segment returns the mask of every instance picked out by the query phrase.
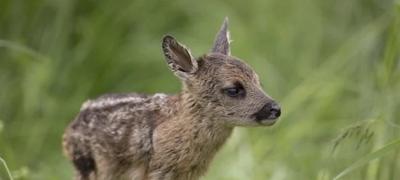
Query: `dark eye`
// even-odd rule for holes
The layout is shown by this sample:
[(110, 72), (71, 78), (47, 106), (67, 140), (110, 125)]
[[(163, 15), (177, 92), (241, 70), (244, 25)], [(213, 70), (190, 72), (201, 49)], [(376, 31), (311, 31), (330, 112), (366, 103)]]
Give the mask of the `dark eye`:
[(224, 88), (223, 91), (223, 93), (230, 97), (243, 97), (245, 95), (245, 91), (243, 87), (240, 83), (235, 83), (233, 87)]

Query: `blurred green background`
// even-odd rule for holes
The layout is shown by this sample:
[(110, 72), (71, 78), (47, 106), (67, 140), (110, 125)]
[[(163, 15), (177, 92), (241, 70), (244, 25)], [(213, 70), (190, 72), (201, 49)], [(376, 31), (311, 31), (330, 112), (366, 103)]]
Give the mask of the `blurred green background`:
[[(218, 154), (204, 180), (293, 180), (327, 180), (336, 178), (354, 180), (392, 180), (400, 178), (400, 2), (389, 0), (269, 0), (247, 1), (240, 0), (224, 1), (205, 0), (201, 1), (99, 0), (0, 0), (0, 157), (6, 161), (14, 179), (32, 179), (36, 180), (71, 179), (73, 173), (71, 165), (62, 154), (61, 137), (64, 129), (77, 113), (82, 102), (104, 93), (116, 92), (177, 93), (180, 89), (180, 83), (168, 69), (161, 53), (160, 38), (168, 32), (192, 49), (194, 55), (199, 56), (208, 51), (224, 17), (229, 15), (233, 55), (242, 58), (258, 72), (267, 92), (282, 104), (283, 116), (277, 125), (271, 128), (238, 128), (225, 146)], [(0, 180), (9, 179), (2, 163), (0, 169)]]

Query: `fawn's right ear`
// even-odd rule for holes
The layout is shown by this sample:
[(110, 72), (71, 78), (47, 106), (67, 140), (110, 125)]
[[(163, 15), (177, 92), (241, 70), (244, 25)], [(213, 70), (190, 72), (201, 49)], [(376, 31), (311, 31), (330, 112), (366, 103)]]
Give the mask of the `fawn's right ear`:
[(212, 49), (211, 52), (225, 54), (223, 55), (230, 55), (230, 34), (228, 28), (228, 17), (225, 17), (224, 21), (220, 29), (215, 38), (215, 41)]
[(175, 38), (169, 35), (167, 35), (163, 37), (162, 46), (163, 52), (167, 62), (171, 70), (180, 78), (185, 80), (186, 79), (192, 74), (196, 72), (198, 68), (198, 65), (196, 59), (191, 55), (190, 50), (183, 45), (178, 42)]

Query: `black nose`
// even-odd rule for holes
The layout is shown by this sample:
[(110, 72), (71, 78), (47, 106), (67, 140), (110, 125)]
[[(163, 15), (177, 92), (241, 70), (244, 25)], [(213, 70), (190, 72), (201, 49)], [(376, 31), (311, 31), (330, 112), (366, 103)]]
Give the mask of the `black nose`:
[(279, 105), (277, 103), (273, 103), (269, 111), (270, 111), (271, 115), (275, 117), (276, 118), (280, 117), (281, 113), (281, 109)]
[(273, 102), (268, 102), (270, 103), (265, 104), (258, 112), (254, 114), (256, 120), (258, 121), (268, 119), (274, 119), (278, 118), (281, 114), (281, 109), (279, 105), (277, 103)]

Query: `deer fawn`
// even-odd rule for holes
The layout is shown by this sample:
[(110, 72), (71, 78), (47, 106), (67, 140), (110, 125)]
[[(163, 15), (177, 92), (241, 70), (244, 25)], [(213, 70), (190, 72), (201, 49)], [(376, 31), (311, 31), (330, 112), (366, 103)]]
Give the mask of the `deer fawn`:
[(257, 74), (247, 65), (236, 57), (230, 56), (229, 33), (227, 28), (228, 23), (226, 18), (216, 38), (211, 52), (195, 59), (187, 48), (168, 35), (162, 39), (162, 49), (169, 67), (183, 83), (182, 91), (176, 95), (155, 94), (151, 96), (133, 93), (125, 94), (109, 94), (85, 102), (75, 120), (68, 126), (63, 137), (63, 144), (65, 153), (73, 163), (76, 171), (76, 179), (83, 180), (122, 180), (126, 179), (151, 180), (197, 180), (205, 173), (213, 157), (230, 135), (235, 126), (266, 126), (273, 125), (281, 114), (279, 105), (262, 90)]

